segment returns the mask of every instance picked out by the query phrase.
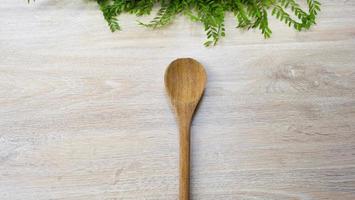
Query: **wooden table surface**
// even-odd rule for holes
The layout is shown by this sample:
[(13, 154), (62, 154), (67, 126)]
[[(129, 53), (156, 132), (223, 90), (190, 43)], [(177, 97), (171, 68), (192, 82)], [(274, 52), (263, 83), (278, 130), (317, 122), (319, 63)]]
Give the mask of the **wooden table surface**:
[(177, 126), (164, 91), (163, 74), (169, 63), (177, 57), (192, 57), (200, 61), (206, 68), (208, 75), (207, 89), (192, 126), (192, 200), (355, 200), (355, 0), (339, 1), (324, 0), (318, 25), (307, 32), (299, 33), (272, 19), (273, 38), (265, 41), (258, 31), (243, 32), (235, 29), (232, 15), (227, 17), (227, 36), (215, 48), (206, 48), (202, 45), (205, 36), (201, 25), (187, 21), (184, 17), (179, 17), (172, 26), (156, 31), (148, 30), (137, 25), (135, 16), (121, 16), (122, 32), (111, 34), (95, 2), (64, 0), (39, 0), (29, 5), (23, 0), (2, 0), (0, 6), (0, 200), (45, 200), (54, 199), (77, 200), (176, 200), (178, 193), (178, 147)]

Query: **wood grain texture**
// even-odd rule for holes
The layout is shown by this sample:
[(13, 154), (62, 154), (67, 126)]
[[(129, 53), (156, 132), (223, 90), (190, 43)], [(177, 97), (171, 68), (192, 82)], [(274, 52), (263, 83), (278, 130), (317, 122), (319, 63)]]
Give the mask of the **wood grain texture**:
[(168, 67), (164, 75), (164, 79), (166, 90), (176, 114), (179, 127), (179, 200), (189, 200), (190, 192), (190, 130), (193, 116), (203, 94), (207, 80), (207, 76), (204, 67), (197, 61), (191, 58), (180, 58), (173, 61)]
[(178, 141), (177, 128), (164, 91), (163, 77), (166, 66), (177, 57), (194, 57), (204, 65), (209, 76), (205, 94), (192, 125), (192, 143), (191, 199), (198, 200), (355, 200), (355, 23), (355, 0), (339, 1), (324, 0), (318, 25), (307, 32), (298, 33), (273, 19), (270, 23), (274, 37), (265, 41), (258, 31), (244, 32), (234, 29), (233, 16), (227, 19), (227, 37), (214, 48), (203, 48), (204, 35), (202, 26), (189, 22), (183, 17), (179, 17), (172, 26), (156, 31), (151, 31), (136, 25), (135, 16), (124, 16), (120, 18), (123, 32), (111, 34), (95, 4), (82, 1), (56, 0), (40, 0), (29, 6), (26, 1), (2, 0), (0, 7), (0, 199), (21, 200), (46, 200), (50, 199), (81, 200), (174, 200), (178, 199)]

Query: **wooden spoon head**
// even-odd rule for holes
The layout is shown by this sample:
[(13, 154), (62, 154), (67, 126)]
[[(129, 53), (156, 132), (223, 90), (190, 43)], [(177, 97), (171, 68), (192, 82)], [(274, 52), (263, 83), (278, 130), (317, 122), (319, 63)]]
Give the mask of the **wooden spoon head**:
[(203, 93), (206, 83), (207, 78), (205, 70), (201, 64), (195, 60), (191, 58), (181, 58), (172, 62), (167, 69), (165, 73), (165, 86), (168, 94), (173, 104), (176, 108), (179, 105), (187, 105), (195, 107), (198, 103)]

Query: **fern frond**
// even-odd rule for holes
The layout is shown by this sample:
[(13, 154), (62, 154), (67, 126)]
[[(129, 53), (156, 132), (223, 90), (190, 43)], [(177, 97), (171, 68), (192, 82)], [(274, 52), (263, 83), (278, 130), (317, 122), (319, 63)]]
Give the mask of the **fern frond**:
[(191, 21), (202, 23), (207, 36), (207, 40), (204, 44), (208, 46), (217, 44), (221, 37), (225, 37), (225, 26), (224, 28), (225, 13), (230, 12), (234, 14), (237, 24), (236, 28), (247, 29), (259, 29), (265, 38), (271, 37), (272, 32), (269, 26), (269, 15), (274, 16), (279, 20), (298, 31), (307, 30), (311, 28), (316, 22), (316, 18), (321, 9), (321, 5), (319, 1), (315, 0), (306, 0), (308, 9), (304, 9), (299, 5), (297, 0), (95, 0), (97, 1), (105, 19), (113, 32), (121, 29), (118, 20), (118, 16), (123, 13), (130, 13), (139, 16), (151, 14), (152, 9), (156, 5), (160, 7), (155, 17), (148, 23), (139, 22), (139, 24), (155, 29), (162, 27), (171, 23), (177, 15), (181, 14), (187, 16)]

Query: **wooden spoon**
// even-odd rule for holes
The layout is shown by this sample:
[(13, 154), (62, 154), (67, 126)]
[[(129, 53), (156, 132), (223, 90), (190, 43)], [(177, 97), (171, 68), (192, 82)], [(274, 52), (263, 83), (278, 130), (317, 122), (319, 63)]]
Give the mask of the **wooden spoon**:
[(207, 79), (206, 73), (202, 65), (194, 59), (188, 58), (182, 58), (174, 61), (170, 64), (165, 73), (165, 85), (168, 95), (170, 98), (173, 106), (176, 113), (179, 126), (180, 136), (180, 163), (179, 194), (179, 200), (189, 200), (189, 186), (190, 164), (190, 127), (193, 115), (198, 104), (203, 94), (203, 93)]

